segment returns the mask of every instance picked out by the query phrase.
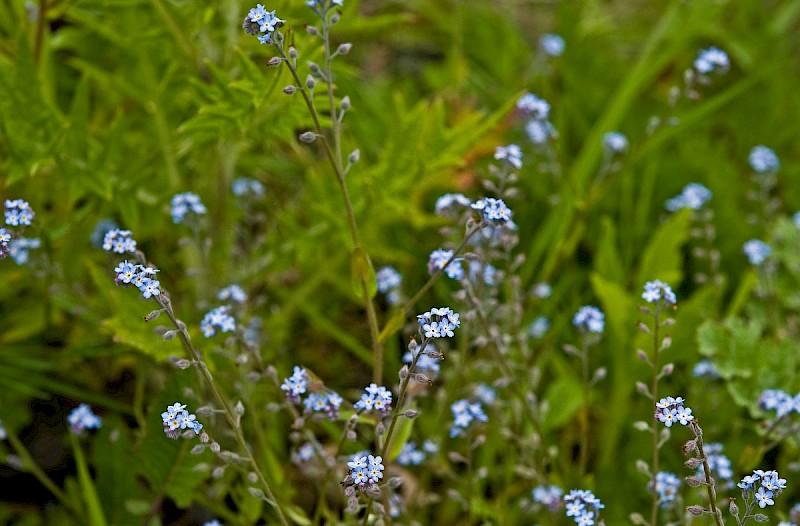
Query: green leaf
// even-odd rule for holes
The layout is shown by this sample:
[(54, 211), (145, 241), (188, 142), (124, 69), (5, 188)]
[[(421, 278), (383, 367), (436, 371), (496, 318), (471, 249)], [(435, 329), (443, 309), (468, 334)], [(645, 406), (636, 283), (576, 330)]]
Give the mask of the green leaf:
[(549, 408), (542, 421), (542, 430), (546, 432), (561, 427), (572, 418), (582, 404), (582, 386), (580, 382), (573, 378), (567, 376), (563, 376), (550, 384), (545, 394), (544, 398), (548, 403)]
[(364, 299), (364, 287), (366, 284), (366, 291), (369, 299), (373, 298), (377, 292), (377, 282), (373, 266), (370, 257), (363, 248), (358, 247), (354, 249), (351, 255), (351, 276), (353, 289), (357, 297)]
[(601, 227), (602, 229), (595, 258), (594, 268), (599, 275), (612, 282), (621, 283), (625, 282), (624, 275), (624, 269), (617, 242), (617, 232), (614, 224), (609, 217), (604, 216), (601, 221)]
[(81, 493), (88, 513), (89, 523), (93, 526), (104, 526), (107, 524), (100, 503), (95, 485), (92, 480), (79, 438), (75, 434), (69, 433), (70, 440), (75, 461), (78, 480), (81, 489)]
[(387, 455), (390, 462), (395, 460), (399, 455), (403, 448), (410, 438), (414, 425), (414, 419), (406, 418), (401, 416), (390, 447)]
[(654, 232), (643, 252), (640, 262), (635, 287), (641, 287), (647, 282), (657, 279), (676, 286), (681, 280), (683, 275), (682, 267), (683, 263), (683, 257), (681, 249), (688, 239), (691, 214), (691, 210), (682, 210), (675, 213)]

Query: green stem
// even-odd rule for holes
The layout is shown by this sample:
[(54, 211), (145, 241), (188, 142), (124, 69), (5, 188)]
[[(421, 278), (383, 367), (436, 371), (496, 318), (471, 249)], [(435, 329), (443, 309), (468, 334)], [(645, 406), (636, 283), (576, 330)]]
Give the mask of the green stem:
[(171, 303), (160, 295), (155, 297), (156, 301), (164, 310), (176, 329), (180, 340), (190, 359), (197, 364), (196, 369), (204, 379), (216, 403), (222, 408), (227, 421), (237, 443), (244, 456), (247, 460), (258, 479), (262, 489), (268, 501), (276, 511), (282, 525), (288, 526), (289, 524), (281, 505), (276, 498), (250, 450), (245, 439), (237, 417), (229, 402), (221, 393), (217, 387), (212, 376), (198, 350), (194, 348), (185, 325), (176, 318), (172, 309)]
[(696, 437), (698, 450), (702, 462), (705, 479), (705, 484), (709, 500), (710, 510), (717, 526), (724, 526), (721, 511), (717, 508), (716, 501), (716, 491), (709, 464), (703, 448), (703, 433), (696, 419), (690, 423), (690, 428)]
[[(650, 526), (657, 526), (659, 498), (655, 482), (659, 467), (659, 430), (657, 426), (657, 420), (651, 416), (652, 444), (652, 462), (651, 466), (652, 474), (652, 502)], [(655, 305), (654, 319), (653, 342), (653, 354), (651, 366), (651, 396), (652, 394), (651, 409), (658, 400), (658, 384), (659, 378), (658, 361), (660, 344), (659, 339), (659, 331), (660, 327), (659, 318), (659, 314), (660, 302)]]
[(7, 439), (16, 453), (22, 460), (26, 469), (44, 486), (72, 513), (78, 518), (83, 519), (83, 514), (67, 496), (35, 462), (28, 451), (24, 446), (15, 433), (7, 429)]
[(581, 478), (585, 475), (588, 462), (589, 432), (589, 411), (590, 385), (588, 361), (588, 347), (585, 334), (582, 341), (581, 357), (581, 361), (583, 384), (583, 405), (580, 422), (581, 428), (581, 441), (579, 459), (579, 471)]

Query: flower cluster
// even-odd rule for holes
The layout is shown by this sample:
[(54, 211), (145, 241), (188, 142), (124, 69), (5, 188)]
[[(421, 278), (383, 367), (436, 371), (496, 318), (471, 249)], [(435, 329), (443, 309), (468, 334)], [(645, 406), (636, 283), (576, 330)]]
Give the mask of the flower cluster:
[(30, 226), (35, 215), (28, 202), (21, 199), (17, 199), (13, 200), (5, 200), (5, 223), (9, 226)]
[(728, 55), (725, 52), (713, 46), (707, 49), (700, 50), (697, 57), (694, 62), (694, 68), (700, 75), (707, 75), (715, 72), (724, 73), (729, 69), (730, 63)]
[(273, 41), (272, 36), (275, 30), (283, 25), (285, 21), (280, 19), (275, 16), (275, 11), (266, 11), (263, 5), (259, 4), (254, 8), (250, 9), (249, 13), (245, 18), (242, 27), (247, 34), (256, 36), (261, 44), (269, 44)]
[(451, 409), (454, 419), (450, 434), (450, 438), (463, 435), (464, 431), (467, 430), (473, 421), (487, 422), (488, 418), (483, 409), (481, 403), (471, 403), (467, 400), (463, 399), (455, 402), (451, 405)]
[[(773, 470), (761, 471), (763, 470), (754, 470), (752, 475), (746, 476), (736, 485), (742, 489), (743, 498), (747, 501), (751, 498), (755, 498), (755, 501), (761, 509), (769, 505), (774, 505), (773, 497), (779, 495), (786, 487), (786, 479), (780, 478), (778, 472)], [(761, 483), (756, 491), (756, 484)]]
[(367, 486), (377, 483), (383, 476), (384, 467), (381, 456), (374, 456), (370, 454), (366, 456), (360, 456), (347, 463), (351, 471), (345, 481), (350, 482), (362, 489), (366, 489)]
[(681, 209), (699, 210), (711, 199), (712, 195), (711, 191), (700, 183), (690, 183), (685, 186), (680, 194), (670, 199), (665, 202), (665, 208), (672, 213)]
[(217, 298), (222, 301), (227, 301), (229, 300), (241, 304), (246, 302), (248, 298), (246, 293), (242, 287), (236, 284), (232, 284), (222, 289), (218, 292)]
[(561, 506), (561, 498), (563, 494), (563, 490), (559, 486), (553, 485), (548, 486), (538, 486), (532, 490), (532, 497), (534, 502), (545, 505), (550, 511), (555, 511)]
[(512, 144), (507, 146), (500, 146), (496, 147), (494, 157), (497, 160), (501, 160), (518, 169), (522, 168), (522, 153), (520, 148), (517, 144)]
[(619, 132), (607, 132), (603, 138), (603, 146), (608, 155), (622, 155), (628, 150), (628, 140), (626, 136)]
[(655, 417), (667, 427), (671, 427), (676, 421), (685, 426), (695, 418), (692, 414), (692, 409), (684, 406), (684, 400), (681, 396), (676, 398), (670, 397), (660, 399), (656, 406), (656, 410)]
[(171, 208), (170, 212), (174, 223), (176, 224), (184, 222), (186, 216), (190, 213), (198, 216), (206, 214), (207, 210), (205, 206), (201, 201), (198, 195), (189, 192), (174, 195), (171, 200)]
[(681, 485), (681, 479), (674, 474), (669, 472), (660, 472), (656, 474), (655, 481), (655, 488), (661, 508), (665, 508), (674, 502), (678, 494), (679, 489)]
[(517, 108), (521, 114), (529, 119), (525, 126), (526, 133), (533, 144), (539, 146), (546, 144), (551, 138), (555, 137), (555, 130), (552, 124), (548, 119), (549, 116), (550, 106), (546, 101), (532, 94), (529, 93), (522, 96), (517, 102)]
[(488, 198), (484, 198), (472, 204), (471, 208), (480, 211), (484, 220), (492, 224), (508, 224), (511, 220), (512, 211), (507, 206), (502, 199)]
[(763, 145), (757, 145), (751, 149), (748, 160), (751, 167), (756, 173), (762, 173), (777, 172), (780, 167), (780, 162), (778, 157), (772, 149)]
[(585, 490), (573, 490), (563, 497), (566, 504), (566, 516), (572, 518), (576, 524), (583, 526), (593, 526), (597, 520), (600, 510), (605, 507), (602, 503), (591, 491)]
[(539, 48), (547, 55), (551, 57), (557, 57), (562, 55), (565, 49), (565, 41), (560, 35), (554, 34), (543, 34), (538, 41)]
[(200, 327), (203, 334), (208, 338), (212, 337), (217, 333), (217, 329), (222, 332), (232, 332), (236, 329), (235, 319), (228, 313), (231, 308), (230, 306), (221, 306), (213, 309), (206, 313), (201, 321)]
[(692, 375), (696, 377), (715, 379), (722, 377), (719, 372), (710, 360), (705, 359), (696, 363), (693, 368)]
[(470, 281), (475, 282), (482, 281), (485, 285), (492, 286), (497, 285), (500, 274), (496, 268), (491, 263), (483, 263), (477, 260), (470, 260), (468, 267), (469, 277)]
[(539, 316), (531, 322), (528, 328), (528, 333), (532, 338), (537, 339), (542, 338), (546, 334), (550, 327), (551, 323), (549, 319), (545, 316)]
[(67, 420), (70, 425), (70, 429), (73, 434), (80, 436), (87, 429), (97, 429), (101, 427), (101, 419), (93, 413), (89, 405), (85, 404), (81, 404), (72, 410), (68, 416)]
[(471, 200), (462, 194), (456, 193), (450, 193), (442, 195), (438, 198), (435, 204), (435, 214), (446, 217), (459, 214), (461, 211), (461, 207), (467, 207), (471, 205)]
[(142, 293), (143, 298), (148, 299), (151, 297), (160, 295), (160, 282), (154, 278), (158, 270), (152, 267), (131, 263), (126, 260), (118, 264), (114, 271), (116, 273), (115, 284), (124, 286), (133, 285)]
[(398, 464), (405, 466), (420, 465), (425, 459), (427, 454), (432, 454), (438, 452), (438, 447), (434, 442), (427, 440), (423, 443), (421, 448), (418, 448), (416, 442), (412, 441), (406, 442), (398, 455), (397, 460)]
[(460, 326), (459, 314), (446, 307), (436, 308), (417, 316), (417, 319), (425, 338), (442, 338), (454, 336), (454, 330)]
[(360, 411), (373, 411), (384, 416), (388, 414), (391, 410), (392, 394), (386, 387), (371, 383), (365, 390), (360, 399), (354, 404), (354, 408)]
[[(30, 256), (29, 249), (40, 249), (41, 243), (40, 238), (30, 238), (20, 237), (10, 241), (7, 247), (9, 256), (19, 265), (25, 265), (28, 261)], [(4, 229), (0, 228), (0, 244), (2, 244), (3, 233)], [(4, 251), (0, 246), (0, 254)]]
[(658, 280), (645, 283), (644, 291), (641, 298), (650, 303), (659, 303), (661, 300), (665, 306), (677, 304), (676, 296), (669, 285)]
[[(723, 445), (719, 443), (709, 443), (704, 445), (704, 452), (706, 456), (709, 467), (715, 479), (725, 481), (725, 486), (731, 485), (733, 475), (732, 464), (729, 458), (722, 453), (723, 449)], [(704, 479), (703, 469), (702, 465), (698, 466), (697, 476)]]
[(129, 253), (135, 253), (137, 244), (132, 236), (132, 232), (128, 230), (122, 230), (114, 228), (106, 232), (102, 245), (103, 250), (109, 251), (120, 254)]
[(308, 374), (304, 368), (298, 366), (294, 366), (293, 373), (289, 378), (288, 376), (281, 385), (281, 390), (285, 391), (287, 397), (293, 404), (300, 404), (300, 397), (306, 392), (309, 378)]
[(759, 399), (759, 406), (767, 410), (775, 410), (778, 419), (792, 412), (800, 412), (800, 394), (793, 396), (781, 390), (774, 389), (764, 390)]
[(452, 279), (461, 280), (464, 276), (464, 269), (462, 264), (463, 258), (454, 258), (445, 268), (445, 264), (453, 257), (453, 250), (436, 249), (429, 255), (429, 259), (427, 267), (429, 274), (433, 275), (439, 270), (443, 268), (446, 275)]
[(239, 197), (245, 197), (249, 196), (258, 197), (265, 195), (265, 189), (263, 184), (259, 181), (255, 179), (246, 177), (243, 177), (233, 180), (231, 188), (233, 195)]
[(343, 400), (336, 392), (331, 391), (329, 392), (314, 392), (309, 394), (304, 401), (304, 405), (307, 410), (311, 412), (324, 412), (329, 419), (333, 420), (339, 417), (339, 409)]
[(743, 251), (751, 265), (758, 266), (762, 265), (771, 254), (773, 249), (766, 243), (760, 240), (752, 239), (743, 244)]
[(572, 322), (574, 326), (584, 333), (602, 333), (604, 329), (605, 319), (604, 313), (594, 306), (582, 306), (574, 316)]
[(0, 258), (4, 258), (10, 254), (9, 243), (11, 240), (11, 236), (9, 232), (4, 228), (0, 228)]
[(169, 438), (178, 438), (180, 430), (193, 430), (195, 434), (199, 434), (204, 425), (197, 421), (195, 415), (186, 411), (186, 405), (176, 402), (175, 404), (168, 406), (166, 411), (161, 414), (164, 427), (164, 431)]

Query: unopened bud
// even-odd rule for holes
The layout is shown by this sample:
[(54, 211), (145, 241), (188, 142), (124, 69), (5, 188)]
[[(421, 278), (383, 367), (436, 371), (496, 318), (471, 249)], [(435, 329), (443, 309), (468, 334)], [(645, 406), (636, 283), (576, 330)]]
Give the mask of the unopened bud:
[(316, 85), (316, 81), (312, 75), (308, 75), (306, 79), (305, 84), (308, 89), (314, 89), (315, 85)]
[(670, 363), (663, 367), (661, 372), (661, 376), (667, 376), (671, 375), (674, 370), (674, 364)]
[(605, 367), (601, 367), (597, 369), (596, 369), (593, 376), (593, 382), (598, 382), (603, 380), (607, 375), (607, 370)]
[(335, 13), (331, 18), (330, 20), (331, 24), (335, 24), (339, 22), (340, 18), (340, 15), (337, 13)]
[(636, 460), (635, 464), (637, 471), (645, 475), (650, 476), (651, 474), (649, 465), (646, 461), (639, 459), (640, 460)]
[(150, 312), (146, 317), (145, 315), (144, 321), (148, 322), (156, 318), (160, 315), (162, 311), (160, 310), (161, 309)]
[(662, 341), (661, 346), (659, 350), (663, 350), (667, 349), (671, 346), (672, 342), (672, 340), (671, 336), (666, 336)]
[(637, 322), (637, 327), (640, 331), (641, 332), (645, 334), (651, 334), (651, 330), (650, 329), (647, 325), (640, 321)]
[(399, 377), (401, 380), (406, 378), (409, 374), (409, 370), (408, 365), (403, 365), (399, 372)]
[(319, 65), (314, 62), (309, 61), (308, 64), (309, 69), (313, 74), (317, 74), (321, 72)]
[(636, 383), (636, 389), (638, 393), (648, 396), (650, 395), (649, 388), (644, 382), (638, 381)]
[(688, 506), (686, 509), (687, 512), (694, 516), (701, 516), (705, 513), (705, 509), (701, 506), (697, 505), (691, 505), (693, 506)]
[(568, 354), (574, 356), (578, 356), (580, 353), (579, 349), (575, 346), (570, 344), (567, 344), (563, 345), (563, 350)]
[(187, 359), (179, 359), (174, 362), (175, 367), (179, 368), (180, 369), (186, 369), (190, 367), (192, 362), (191, 362)]
[(635, 525), (643, 525), (647, 524), (647, 523), (644, 518), (640, 513), (632, 513), (629, 517), (630, 521)]
[(636, 421), (633, 426), (635, 430), (642, 431), (649, 431), (651, 426), (647, 423), (643, 421)]
[(382, 421), (380, 423), (379, 421), (375, 428), (375, 434), (378, 436), (383, 436), (386, 430), (385, 426)]
[(169, 330), (165, 332), (164, 332), (162, 336), (163, 339), (167, 341), (173, 340), (177, 335), (177, 331), (175, 330)]
[(685, 480), (688, 486), (692, 487), (696, 487), (701, 486), (702, 482), (698, 477), (693, 475), (694, 476), (689, 476), (685, 478)]
[(417, 382), (426, 384), (430, 385), (433, 383), (431, 379), (424, 374), (420, 373), (415, 373), (414, 378)]
[(346, 439), (349, 441), (353, 441), (357, 440), (357, 433), (353, 430), (348, 430), (346, 434)]
[(348, 111), (351, 107), (351, 102), (349, 96), (345, 96), (341, 101), (341, 110), (344, 111)]
[(191, 449), (191, 454), (194, 455), (198, 455), (202, 453), (205, 449), (206, 446), (202, 444), (198, 444)]
[(735, 502), (735, 499), (731, 499), (729, 505), (729, 510), (732, 515), (737, 516), (739, 515), (738, 507)]
[(637, 349), (637, 356), (641, 361), (645, 362), (649, 362), (649, 358), (646, 352), (640, 349)]
[(673, 318), (668, 318), (664, 320), (663, 319), (662, 326), (664, 326), (665, 327), (674, 325), (675, 323), (675, 319)]
[(299, 135), (299, 139), (300, 141), (308, 144), (313, 143), (316, 139), (317, 135), (314, 132), (310, 131), (306, 131)]
[(205, 405), (198, 408), (195, 412), (200, 415), (203, 416), (208, 416), (212, 414), (213, 412), (213, 408), (209, 406)]
[(419, 410), (415, 410), (411, 409), (413, 410), (408, 410), (404, 412), (404, 417), (409, 419), (413, 419), (417, 417), (420, 413), (420, 411)]
[(222, 477), (224, 475), (225, 469), (224, 467), (221, 466), (215, 467), (212, 472), (212, 478), (218, 479)]
[(295, 59), (298, 57), (298, 53), (297, 49), (293, 46), (290, 46), (288, 50), (288, 56), (293, 59)]
[(221, 451), (221, 447), (219, 443), (215, 442), (210, 443), (210, 447), (211, 451), (215, 453), (219, 453)]
[(283, 93), (288, 95), (292, 95), (297, 92), (297, 87), (293, 85), (288, 85), (283, 88)]
[(697, 469), (701, 463), (702, 462), (698, 459), (694, 457), (687, 459), (684, 463), (685, 466), (690, 469)]
[(274, 67), (280, 65), (282, 61), (282, 59), (283, 58), (275, 56), (277, 57), (273, 57), (267, 62), (267, 66), (272, 67)]
[(263, 491), (255, 487), (248, 487), (248, 492), (254, 497), (260, 499), (265, 499), (263, 492)]
[(241, 400), (235, 404), (234, 411), (235, 414), (240, 417), (244, 414), (245, 410), (244, 406)]
[(696, 450), (697, 448), (697, 439), (694, 439), (687, 441), (682, 448), (684, 454), (687, 454)]
[(337, 50), (338, 55), (339, 54), (344, 55), (348, 54), (352, 47), (352, 43), (344, 43), (340, 44)]
[(390, 488), (395, 489), (399, 488), (402, 484), (403, 480), (401, 477), (392, 477), (388, 479), (388, 484)]
[(762, 514), (757, 514), (752, 517), (757, 521), (755, 522), (767, 522), (769, 518), (766, 515)]
[(256, 473), (254, 472), (249, 472), (247, 476), (248, 481), (252, 484), (256, 484), (258, 481), (258, 477)]
[(358, 162), (360, 158), (360, 151), (361, 150), (357, 149), (351, 152), (348, 157), (348, 160), (350, 164), (354, 164)]

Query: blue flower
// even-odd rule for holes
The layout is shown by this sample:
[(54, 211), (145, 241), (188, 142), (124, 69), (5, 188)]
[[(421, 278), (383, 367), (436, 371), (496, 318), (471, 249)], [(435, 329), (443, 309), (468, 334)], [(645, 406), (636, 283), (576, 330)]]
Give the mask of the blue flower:
[(497, 285), (498, 278), (500, 274), (492, 264), (488, 263), (483, 263), (477, 260), (470, 260), (468, 265), (469, 277), (471, 281), (476, 282), (481, 281), (488, 286), (493, 286)]
[(166, 411), (161, 414), (165, 434), (170, 438), (177, 439), (181, 430), (188, 430), (198, 434), (203, 427), (203, 425), (197, 421), (195, 415), (190, 413), (185, 409), (187, 405), (176, 402), (174, 405), (168, 406)]
[(19, 265), (23, 265), (27, 263), (30, 255), (29, 250), (41, 248), (41, 242), (39, 238), (29, 238), (22, 237), (11, 240), (8, 244), (8, 255)]
[(416, 443), (412, 441), (404, 443), (403, 447), (397, 457), (398, 464), (405, 466), (419, 465), (425, 460), (425, 451), (418, 449)]
[(450, 193), (440, 196), (437, 200), (435, 206), (435, 214), (446, 217), (451, 215), (460, 213), (462, 207), (467, 207), (471, 205), (471, 200), (462, 194), (454, 193)]
[(543, 486), (540, 485), (532, 490), (532, 495), (533, 501), (544, 505), (551, 511), (555, 511), (561, 504), (561, 496), (563, 495), (563, 491), (560, 487), (555, 485)]
[(133, 285), (137, 287), (145, 299), (160, 295), (160, 281), (153, 279), (158, 270), (154, 268), (145, 266), (138, 264), (132, 264), (126, 260), (118, 264), (114, 271), (116, 275), (115, 284), (124, 286)]
[(594, 524), (599, 514), (599, 510), (603, 509), (604, 505), (591, 491), (585, 490), (577, 490), (573, 489), (563, 498), (566, 505), (566, 515), (573, 518), (575, 524), (590, 526)]
[(128, 230), (112, 229), (105, 233), (102, 245), (103, 250), (110, 251), (120, 254), (129, 253), (135, 253), (137, 243), (132, 237), (132, 232)]
[(437, 338), (452, 337), (454, 334), (454, 330), (460, 326), (459, 314), (446, 307), (436, 308), (417, 316), (418, 323), (425, 338)]
[(242, 26), (246, 33), (257, 36), (259, 41), (264, 44), (268, 44), (272, 42), (272, 35), (277, 28), (282, 26), (285, 21), (275, 16), (275, 11), (266, 11), (263, 5), (257, 3), (257, 7), (251, 9), (246, 17)]
[(573, 325), (577, 327), (581, 332), (588, 333), (602, 333), (604, 329), (604, 313), (594, 306), (582, 306), (573, 317)]
[(655, 415), (658, 420), (665, 424), (666, 427), (671, 427), (676, 421), (682, 425), (686, 426), (694, 419), (691, 408), (685, 407), (683, 403), (684, 401), (681, 397), (675, 398), (669, 397), (660, 399), (656, 406), (656, 411)]
[[(723, 447), (721, 443), (709, 443), (705, 444), (704, 451), (706, 455), (710, 470), (715, 478), (727, 482), (722, 487), (732, 485), (732, 479), (733, 475), (732, 464), (729, 458), (722, 453)], [(704, 477), (703, 470), (703, 466), (698, 466), (697, 477)]]
[(700, 210), (708, 201), (712, 196), (711, 191), (700, 183), (690, 183), (684, 187), (681, 193), (677, 196), (667, 200), (664, 207), (669, 211), (674, 212), (681, 209)]
[(236, 327), (234, 318), (228, 312), (231, 306), (221, 306), (213, 309), (205, 314), (200, 324), (201, 330), (205, 337), (209, 338), (215, 335), (218, 329), (222, 332), (233, 332)]
[(300, 396), (306, 392), (309, 377), (304, 368), (298, 366), (294, 366), (293, 374), (289, 377), (285, 379), (281, 386), (281, 389), (286, 392), (287, 398), (294, 403), (299, 404)]
[(773, 491), (765, 490), (765, 488), (761, 486), (755, 494), (755, 497), (759, 507), (764, 508), (768, 505), (774, 505), (773, 495)]
[(378, 413), (383, 416), (388, 415), (391, 411), (392, 393), (386, 387), (380, 386), (372, 382), (365, 390), (359, 401), (354, 404), (354, 408), (360, 411), (364, 411), (368, 412), (373, 411)]
[(174, 195), (171, 200), (171, 214), (174, 224), (182, 223), (186, 217), (190, 213), (197, 216), (206, 214), (207, 210), (201, 201), (198, 195), (188, 192)]
[(628, 150), (628, 140), (625, 135), (619, 132), (608, 132), (603, 137), (603, 145), (606, 151), (607, 152), (612, 155), (622, 155)]
[(265, 195), (265, 187), (261, 182), (255, 179), (246, 177), (242, 177), (234, 180), (232, 184), (232, 192), (235, 196), (240, 197), (250, 196), (259, 197)]
[(671, 305), (675, 305), (677, 301), (674, 293), (669, 285), (658, 280), (646, 282), (642, 296), (645, 301), (652, 303), (657, 303), (662, 300), (665, 306)]
[(336, 392), (316, 392), (314, 393), (310, 393), (304, 401), (304, 404), (307, 410), (313, 412), (324, 412), (330, 420), (338, 419), (339, 409), (343, 400)]
[(530, 93), (524, 95), (517, 101), (516, 106), (519, 111), (523, 116), (538, 120), (545, 120), (549, 117), (550, 105), (546, 101)]
[(743, 244), (743, 251), (751, 265), (758, 266), (762, 265), (772, 252), (772, 248), (766, 243), (760, 240), (752, 239)]
[(700, 50), (697, 57), (694, 62), (694, 67), (697, 72), (702, 75), (707, 75), (716, 72), (723, 73), (727, 72), (730, 66), (730, 62), (727, 54), (721, 50), (713, 46), (707, 49)]
[(520, 148), (517, 144), (512, 144), (507, 146), (500, 146), (496, 147), (494, 157), (497, 160), (502, 160), (519, 170), (522, 166), (522, 153)]
[(552, 123), (546, 120), (532, 119), (526, 123), (525, 128), (526, 133), (529, 139), (534, 145), (541, 146), (547, 143), (552, 139), (556, 137), (556, 132)]
[(791, 395), (781, 390), (770, 389), (764, 391), (759, 398), (759, 406), (768, 410), (776, 410), (776, 418), (780, 418), (788, 414), (794, 410), (798, 412), (798, 407), (795, 402), (795, 398)]
[(480, 211), (483, 219), (493, 224), (508, 224), (511, 220), (512, 212), (501, 199), (489, 198), (484, 198), (472, 204), (471, 208)]
[[(429, 274), (433, 275), (440, 269), (444, 267), (445, 263), (453, 257), (453, 251), (451, 250), (437, 249), (430, 253), (427, 267)], [(445, 274), (452, 279), (461, 280), (464, 276), (464, 270), (462, 264), (463, 258), (456, 258), (450, 262), (445, 269)]]
[(398, 288), (402, 282), (402, 277), (393, 266), (384, 266), (376, 272), (377, 290), (382, 293), (386, 293), (393, 289)]
[(547, 55), (551, 57), (557, 57), (563, 54), (565, 47), (565, 42), (563, 38), (556, 34), (543, 34), (539, 40), (539, 48)]
[(353, 461), (347, 462), (350, 469), (350, 473), (344, 481), (350, 481), (362, 491), (371, 485), (376, 484), (383, 476), (384, 466), (382, 463), (382, 457), (369, 454), (366, 456), (356, 456)]
[(545, 316), (539, 316), (533, 320), (528, 329), (528, 333), (532, 338), (539, 339), (543, 337), (546, 334), (550, 327), (550, 320)]
[(214, 519), (214, 520), (204, 523), (203, 526), (222, 526), (219, 520)]
[(674, 474), (669, 472), (660, 472), (656, 474), (655, 483), (655, 487), (661, 507), (663, 508), (667, 507), (674, 502), (678, 494), (679, 489), (681, 485), (681, 479)]
[(248, 298), (246, 293), (242, 287), (236, 284), (232, 284), (222, 289), (218, 292), (217, 298), (222, 301), (227, 301), (229, 300), (241, 304), (246, 302)]
[(460, 436), (469, 428), (473, 421), (483, 422), (487, 422), (488, 418), (483, 409), (481, 403), (471, 403), (467, 400), (463, 399), (455, 402), (451, 405), (451, 410), (454, 419), (450, 433), (450, 438)]
[(35, 215), (28, 202), (21, 199), (17, 199), (13, 200), (5, 200), (5, 221), (8, 226), (30, 226)]
[(704, 377), (713, 379), (717, 379), (721, 377), (719, 373), (716, 368), (710, 360), (704, 359), (695, 364), (692, 374), (696, 377)]
[(297, 448), (296, 452), (291, 459), (296, 463), (302, 463), (310, 461), (314, 456), (317, 450), (316, 446), (310, 442), (306, 442)]
[(97, 429), (101, 427), (101, 419), (93, 413), (88, 404), (80, 404), (78, 407), (73, 409), (68, 416), (67, 420), (70, 425), (70, 429), (73, 434), (80, 436), (87, 429)]
[(754, 171), (760, 173), (777, 172), (780, 167), (780, 163), (779, 159), (773, 150), (763, 145), (759, 145), (752, 148), (749, 155), (749, 161), (750, 165)]
[(492, 405), (496, 401), (497, 395), (494, 389), (483, 383), (479, 383), (474, 389), (473, 394), (477, 399), (484, 403), (488, 405)]

